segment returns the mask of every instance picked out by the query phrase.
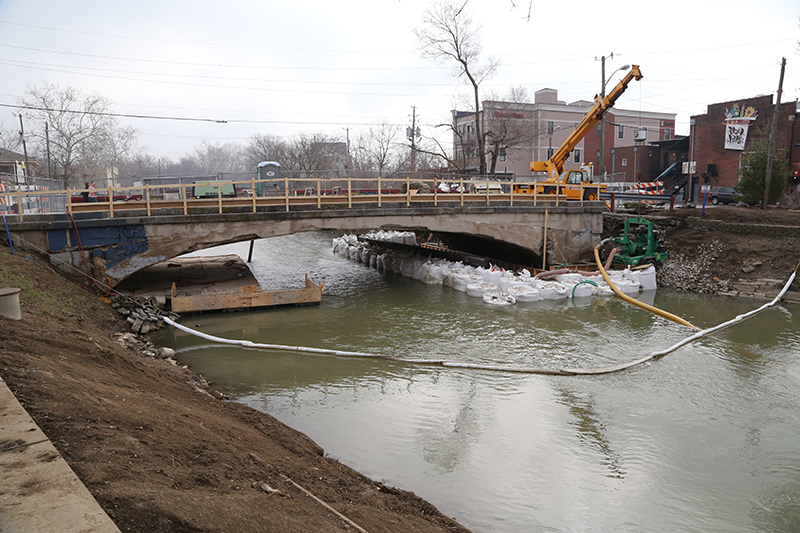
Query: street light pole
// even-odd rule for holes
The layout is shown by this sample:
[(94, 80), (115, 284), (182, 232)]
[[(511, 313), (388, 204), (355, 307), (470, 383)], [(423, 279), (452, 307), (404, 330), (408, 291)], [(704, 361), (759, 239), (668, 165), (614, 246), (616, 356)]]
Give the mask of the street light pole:
[[(605, 176), (604, 156), (605, 146), (605, 117), (602, 117), (599, 124), (600, 144), (598, 159), (598, 172), (601, 177)], [(605, 99), (605, 88), (606, 84), (605, 69), (605, 56), (601, 56), (601, 91), (600, 95), (601, 99)], [(610, 56), (613, 57), (613, 52)]]
[[(599, 127), (600, 141), (600, 148), (598, 158), (598, 171), (601, 177), (605, 175), (604, 157), (605, 153), (605, 118), (602, 117), (598, 126)], [(606, 56), (601, 56), (601, 77), (602, 75), (601, 91), (600, 95), (601, 99), (605, 98), (606, 81), (605, 68), (605, 64)], [(630, 68), (630, 65), (623, 65), (623, 66), (614, 71), (610, 77), (614, 75), (618, 71), (624, 71)], [(609, 56), (612, 60), (614, 56), (612, 52)]]

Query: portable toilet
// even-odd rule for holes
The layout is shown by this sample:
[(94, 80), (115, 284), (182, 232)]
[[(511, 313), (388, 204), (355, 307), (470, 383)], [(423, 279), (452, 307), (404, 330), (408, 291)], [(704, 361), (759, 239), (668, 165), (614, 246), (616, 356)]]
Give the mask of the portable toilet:
[(258, 164), (256, 173), (257, 187), (257, 196), (265, 196), (271, 193), (282, 191), (283, 186), (281, 173), (281, 166), (278, 162), (266, 161)]

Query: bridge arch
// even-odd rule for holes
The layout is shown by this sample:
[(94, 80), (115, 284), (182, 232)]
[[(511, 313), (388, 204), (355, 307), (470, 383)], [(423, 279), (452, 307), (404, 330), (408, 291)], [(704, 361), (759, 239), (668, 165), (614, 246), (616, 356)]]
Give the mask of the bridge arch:
[(139, 270), (184, 254), (225, 244), (310, 231), (329, 230), (360, 232), (379, 229), (422, 230), (468, 239), (473, 236), (489, 243), (506, 243), (535, 255), (541, 254), (546, 228), (549, 253), (566, 262), (576, 262), (589, 257), (602, 232), (603, 205), (567, 205), (563, 206), (509, 206), (417, 207), (375, 208), (367, 207), (340, 209), (276, 211), (249, 213), (219, 213), (77, 220), (79, 235), (75, 235), (68, 220), (16, 223), (18, 232), (23, 233), (29, 242), (37, 242), (57, 257), (55, 262), (80, 263), (77, 243), (81, 243), (92, 264), (93, 274), (103, 276), (113, 286)]

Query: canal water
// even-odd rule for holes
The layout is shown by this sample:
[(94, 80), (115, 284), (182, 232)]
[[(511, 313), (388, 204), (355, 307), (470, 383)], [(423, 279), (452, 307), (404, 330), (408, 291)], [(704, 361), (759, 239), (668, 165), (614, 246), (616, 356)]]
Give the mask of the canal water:
[[(742, 323), (680, 349), (662, 359), (616, 374), (575, 377), (519, 374), (418, 365), (381, 360), (352, 359), (217, 345), (173, 329), (161, 330), (157, 342), (177, 349), (177, 358), (238, 401), (268, 413), (310, 436), (331, 456), (374, 479), (416, 493), (475, 532), (676, 532), (737, 531), (792, 532), (800, 530), (800, 307), (776, 306)], [(331, 253), (331, 233), (309, 233), (256, 241), (251, 268), (265, 289), (302, 287), (304, 273), (326, 286), (321, 306), (184, 317), (182, 324), (216, 336), (272, 343), (388, 354), (410, 359), (442, 359), (484, 365), (515, 365), (556, 369), (566, 367), (603, 367), (628, 361), (670, 346), (693, 332), (614, 298), (594, 299), (577, 304), (567, 301), (542, 301), (497, 308), (448, 287), (430, 286), (392, 273), (384, 274)], [(706, 329), (764, 303), (659, 290), (651, 299), (655, 305)], [(236, 253), (247, 259), (248, 242), (218, 248), (203, 254)]]

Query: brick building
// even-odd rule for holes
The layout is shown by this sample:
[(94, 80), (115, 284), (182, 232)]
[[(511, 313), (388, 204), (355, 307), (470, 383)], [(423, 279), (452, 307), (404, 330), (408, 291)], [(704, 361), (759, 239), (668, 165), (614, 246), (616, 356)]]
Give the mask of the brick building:
[[(584, 100), (569, 103), (559, 100), (557, 90), (546, 88), (536, 92), (533, 104), (495, 101), (484, 101), (479, 116), (486, 136), (487, 168), (491, 172), (493, 162), (495, 173), (520, 178), (531, 175), (530, 161), (545, 161), (562, 144), (594, 103)], [(643, 145), (647, 143), (673, 139), (675, 135), (675, 114), (613, 108), (605, 114), (605, 164), (607, 173), (619, 175), (607, 179), (618, 181), (634, 181), (633, 166), (622, 165), (619, 157), (615, 168), (613, 155), (619, 147)], [(453, 111), (453, 157), (462, 168), (475, 172), (478, 164), (475, 114), (471, 112)], [(599, 158), (600, 142), (600, 128), (596, 126), (575, 148), (565, 164), (565, 168), (572, 169), (591, 163), (596, 167)]]
[[(689, 158), (696, 162), (696, 166), (693, 198), (698, 198), (697, 193), (699, 187), (707, 176), (709, 185), (735, 186), (739, 180), (737, 172), (741, 165), (742, 156), (752, 145), (754, 139), (769, 136), (775, 111), (775, 106), (772, 94), (708, 105), (706, 114), (691, 116)], [(791, 101), (780, 104), (776, 140), (776, 148), (784, 153), (787, 163), (800, 162), (800, 126), (797, 119), (798, 113), (797, 102)]]

